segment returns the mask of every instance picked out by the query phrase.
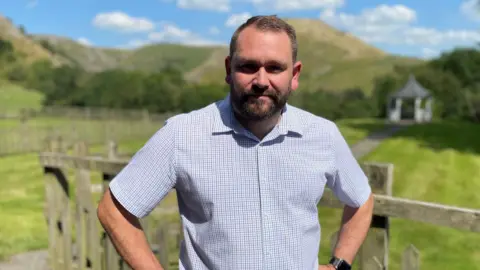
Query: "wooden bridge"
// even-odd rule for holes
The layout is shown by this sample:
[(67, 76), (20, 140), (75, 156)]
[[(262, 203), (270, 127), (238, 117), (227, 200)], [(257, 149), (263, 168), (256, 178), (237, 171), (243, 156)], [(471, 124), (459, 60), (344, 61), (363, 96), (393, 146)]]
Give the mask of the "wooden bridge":
[[(130, 156), (117, 153), (115, 144), (110, 142), (108, 152), (102, 156), (89, 154), (86, 143), (76, 143), (73, 149), (65, 149), (59, 137), (48, 142), (46, 150), (39, 154), (40, 162), (44, 169), (45, 176), (46, 198), (45, 213), (49, 235), (49, 262), (52, 270), (94, 269), (99, 270), (107, 269), (111, 270), (130, 269), (121, 259), (98, 221), (96, 214), (96, 204), (112, 179), (128, 163)], [(369, 178), (374, 192), (375, 205), (373, 218), (370, 231), (365, 242), (362, 246), (355, 263), (359, 269), (380, 269), (387, 270), (389, 266), (388, 254), (389, 248), (389, 219), (393, 217), (428, 223), (452, 228), (480, 233), (480, 210), (462, 208), (399, 198), (392, 196), (393, 164), (366, 163), (361, 165)], [(141, 221), (153, 250), (166, 270), (177, 269), (179, 243), (182, 238), (179, 222), (157, 223), (153, 214)], [(420, 269), (419, 251), (411, 244), (405, 250), (402, 262), (402, 270)], [(344, 208), (327, 188), (320, 203), (320, 207)], [(336, 241), (337, 233), (331, 236), (331, 249)], [(101, 189), (93, 190), (94, 183), (100, 184)], [(175, 212), (171, 214), (178, 216)]]

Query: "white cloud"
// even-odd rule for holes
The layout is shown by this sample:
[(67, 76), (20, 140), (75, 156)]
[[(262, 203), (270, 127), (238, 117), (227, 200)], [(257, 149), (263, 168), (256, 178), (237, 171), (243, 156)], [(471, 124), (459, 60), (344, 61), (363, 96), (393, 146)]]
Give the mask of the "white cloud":
[(441, 53), (437, 50), (436, 50), (429, 48), (422, 48), (422, 58), (426, 59), (430, 59), (438, 56)]
[[(176, 0), (177, 6), (178, 7), (184, 9), (203, 10), (207, 10), (223, 12), (227, 12), (231, 10), (230, 1), (231, 0)], [(171, 1), (165, 0), (162, 1), (166, 1), (170, 2)]]
[(32, 8), (36, 8), (34, 7), (38, 6), (39, 2), (38, 0), (32, 0), (28, 1), (28, 2), (26, 7), (31, 9)]
[(316, 9), (335, 9), (344, 5), (345, 1), (343, 0), (246, 0), (251, 3), (255, 6), (260, 9), (280, 11), (305, 10)]
[(417, 15), (415, 11), (403, 5), (395, 5), (391, 6), (385, 5), (381, 5), (374, 8), (366, 9), (359, 14), (336, 13), (334, 10), (327, 10), (321, 13), (320, 18), (326, 22), (334, 26), (343, 30), (348, 31), (366, 41), (370, 42), (399, 45), (426, 46), (439, 46), (457, 44), (467, 44), (480, 41), (480, 33), (476, 31), (464, 30), (451, 30), (441, 31), (437, 29), (413, 26), (417, 19)]
[(93, 44), (86, 38), (82, 37), (76, 40), (78, 41), (78, 42), (83, 45), (87, 46), (91, 46)]
[(101, 13), (96, 15), (92, 22), (96, 27), (104, 29), (115, 30), (123, 32), (145, 32), (152, 31), (155, 27), (154, 23), (147, 18), (137, 17), (133, 17), (123, 12), (119, 11), (113, 11), (111, 12)]
[(233, 14), (226, 20), (225, 25), (225, 26), (230, 27), (237, 27), (248, 20), (252, 15), (248, 12), (244, 12), (242, 13), (237, 14)]
[(151, 44), (156, 43), (174, 43), (195, 46), (222, 45), (227, 45), (222, 42), (205, 38), (198, 34), (193, 32), (188, 29), (183, 29), (172, 23), (168, 22), (162, 22), (160, 31), (158, 31), (149, 33), (146, 39), (142, 40), (137, 39), (131, 41), (123, 47), (134, 48)]
[(212, 35), (216, 35), (220, 34), (220, 29), (217, 29), (219, 28), (214, 26), (209, 28), (209, 33)]
[(460, 6), (460, 12), (469, 19), (473, 21), (480, 22), (480, 1), (478, 0), (465, 0)]

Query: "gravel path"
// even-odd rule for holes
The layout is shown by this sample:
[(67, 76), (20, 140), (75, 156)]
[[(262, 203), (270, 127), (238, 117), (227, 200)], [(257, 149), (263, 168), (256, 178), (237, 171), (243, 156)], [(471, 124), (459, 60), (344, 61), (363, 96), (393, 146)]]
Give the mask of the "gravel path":
[[(48, 250), (44, 250), (34, 251), (15, 255), (11, 257), (9, 261), (5, 262), (0, 262), (0, 270), (50, 270), (47, 264)], [(354, 156), (358, 159), (367, 154), (373, 150), (385, 139), (389, 137), (404, 127), (404, 125), (392, 125), (385, 129), (378, 132), (372, 134), (367, 137), (351, 147)]]
[(47, 260), (48, 250), (40, 250), (38, 251), (34, 251), (18, 254), (11, 257), (9, 261), (0, 263), (0, 270), (50, 270), (47, 264)]
[(352, 152), (356, 159), (358, 159), (366, 155), (372, 151), (385, 139), (391, 136), (400, 130), (406, 127), (408, 125), (391, 125), (385, 129), (371, 134), (357, 143), (351, 147)]

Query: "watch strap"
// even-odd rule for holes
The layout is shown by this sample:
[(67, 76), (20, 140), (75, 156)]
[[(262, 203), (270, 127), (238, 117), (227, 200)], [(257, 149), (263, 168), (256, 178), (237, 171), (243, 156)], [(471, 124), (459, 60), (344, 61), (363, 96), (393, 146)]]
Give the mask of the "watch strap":
[(329, 263), (334, 266), (335, 269), (338, 270), (349, 270), (351, 269), (351, 265), (349, 264), (344, 260), (340, 258), (334, 256), (330, 259)]

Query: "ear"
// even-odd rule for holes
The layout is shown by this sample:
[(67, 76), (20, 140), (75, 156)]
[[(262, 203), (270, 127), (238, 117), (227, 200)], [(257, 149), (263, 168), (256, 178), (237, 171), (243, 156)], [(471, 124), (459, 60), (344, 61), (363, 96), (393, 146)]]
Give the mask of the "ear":
[(225, 59), (225, 69), (226, 75), (225, 80), (227, 84), (230, 84), (231, 82), (231, 60), (230, 56), (227, 56)]
[(299, 61), (298, 61), (294, 64), (293, 68), (292, 73), (293, 76), (291, 82), (291, 88), (292, 90), (296, 90), (298, 88), (299, 84), (299, 78), (302, 67), (302, 63)]

